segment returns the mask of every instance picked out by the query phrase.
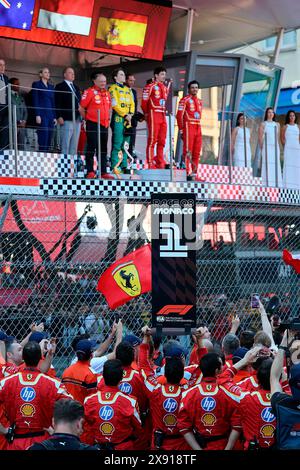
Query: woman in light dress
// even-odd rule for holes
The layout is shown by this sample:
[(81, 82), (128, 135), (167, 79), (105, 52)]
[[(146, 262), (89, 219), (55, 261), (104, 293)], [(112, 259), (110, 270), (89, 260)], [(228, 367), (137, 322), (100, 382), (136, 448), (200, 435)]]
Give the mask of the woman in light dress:
[(251, 168), (251, 157), (250, 134), (250, 129), (246, 127), (246, 118), (244, 113), (239, 113), (237, 117), (236, 126), (232, 132), (232, 144), (233, 164), (234, 166)]
[(258, 136), (262, 157), (261, 162), (262, 160), (261, 174), (263, 186), (274, 187), (282, 187), (282, 174), (280, 162), (280, 149), (279, 145), (280, 133), (280, 128), (279, 123), (276, 122), (276, 116), (272, 107), (266, 109), (264, 120), (259, 127), (259, 132)]
[(289, 110), (286, 116), (285, 124), (282, 129), (281, 134), (281, 141), (284, 148), (284, 155), (283, 178), (283, 187), (293, 189), (300, 189), (300, 134), (299, 127), (297, 123), (297, 117), (295, 111)]

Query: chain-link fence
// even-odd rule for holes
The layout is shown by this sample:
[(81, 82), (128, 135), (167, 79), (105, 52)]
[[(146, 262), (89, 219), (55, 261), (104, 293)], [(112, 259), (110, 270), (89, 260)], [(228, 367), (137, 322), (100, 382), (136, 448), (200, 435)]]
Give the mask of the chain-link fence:
[[(71, 344), (76, 335), (86, 332), (99, 342), (104, 339), (111, 326), (115, 311), (120, 315), (126, 330), (137, 334), (145, 323), (151, 324), (151, 293), (144, 294), (114, 311), (109, 310), (104, 297), (95, 290), (99, 277), (111, 263), (151, 240), (151, 227), (150, 204), (148, 200), (96, 199), (86, 203), (75, 199), (51, 201), (36, 198), (23, 201), (15, 197), (10, 199), (3, 199), (0, 218), (1, 242), (0, 328), (21, 340), (28, 334), (31, 323), (43, 321), (47, 332), (58, 341), (55, 365), (59, 374), (73, 355)], [(232, 202), (197, 201), (198, 246), (197, 255), (197, 321), (207, 323), (215, 339), (219, 341), (229, 329), (231, 315), (238, 314), (241, 319), (241, 328), (252, 326), (259, 329), (260, 321), (258, 313), (250, 308), (250, 295), (258, 292), (265, 303), (275, 293), (281, 299), (280, 314), (283, 319), (298, 312), (298, 277), (282, 261), (282, 251), (284, 247), (292, 251), (300, 250), (300, 214), (298, 208), (284, 205)]]

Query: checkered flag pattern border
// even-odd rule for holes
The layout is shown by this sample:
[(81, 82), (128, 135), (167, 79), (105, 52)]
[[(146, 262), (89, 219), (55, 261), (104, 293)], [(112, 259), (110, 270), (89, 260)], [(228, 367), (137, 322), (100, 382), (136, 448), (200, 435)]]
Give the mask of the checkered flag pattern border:
[(15, 161), (15, 154), (14, 150), (10, 150), (0, 153), (0, 175), (9, 177), (16, 176), (23, 178), (37, 178), (52, 177), (65, 178), (74, 174), (74, 165), (73, 156), (54, 153), (48, 153), (29, 151), (18, 151), (17, 156), (17, 161)]
[(266, 188), (258, 186), (221, 184), (210, 183), (186, 182), (143, 181), (129, 180), (117, 180), (57, 179), (50, 178), (41, 180), (41, 190), (43, 195), (53, 197), (97, 197), (112, 198), (119, 197), (124, 198), (150, 199), (152, 193), (195, 193), (198, 200), (206, 199), (269, 203), (296, 204), (300, 204), (300, 191), (274, 188)]

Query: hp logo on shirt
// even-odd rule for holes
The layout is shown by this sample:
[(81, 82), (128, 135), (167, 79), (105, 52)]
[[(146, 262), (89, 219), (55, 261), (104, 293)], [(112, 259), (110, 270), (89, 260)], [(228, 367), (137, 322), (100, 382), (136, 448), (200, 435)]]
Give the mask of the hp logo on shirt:
[(102, 407), (101, 406), (99, 413), (100, 418), (105, 421), (108, 421), (112, 419), (114, 415), (114, 411), (113, 408), (107, 405), (106, 405)]
[(201, 404), (202, 409), (207, 412), (212, 411), (216, 406), (216, 401), (211, 397), (207, 397), (202, 399)]
[(275, 416), (273, 415), (271, 411), (271, 407), (267, 407), (263, 409), (261, 413), (261, 417), (264, 422), (270, 423), (274, 421), (275, 420)]
[(122, 393), (127, 394), (131, 394), (132, 392), (132, 386), (129, 384), (131, 383), (123, 382), (119, 385), (119, 389)]
[(172, 398), (169, 398), (165, 400), (163, 404), (163, 408), (169, 413), (171, 413), (173, 412), (177, 409), (178, 405), (177, 401), (176, 400)]
[(36, 397), (36, 393), (34, 389), (35, 388), (29, 387), (25, 387), (21, 389), (20, 396), (23, 401), (28, 402), (32, 401)]

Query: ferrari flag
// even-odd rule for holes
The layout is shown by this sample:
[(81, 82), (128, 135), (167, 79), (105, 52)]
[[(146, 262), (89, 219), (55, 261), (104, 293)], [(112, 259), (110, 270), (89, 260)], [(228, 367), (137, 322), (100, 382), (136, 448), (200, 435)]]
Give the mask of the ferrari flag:
[(128, 51), (132, 53), (142, 53), (147, 27), (148, 17), (143, 15), (105, 8), (101, 8), (98, 23), (95, 42), (95, 46)]
[(101, 292), (105, 297), (108, 304), (111, 309), (114, 309), (126, 303), (136, 297), (151, 290), (151, 247), (149, 243), (133, 252), (120, 259), (111, 265), (101, 276), (98, 281), (97, 290)]
[(294, 269), (297, 274), (300, 274), (300, 254), (296, 255), (294, 255), (287, 250), (283, 250), (283, 259), (284, 263), (290, 266)]

